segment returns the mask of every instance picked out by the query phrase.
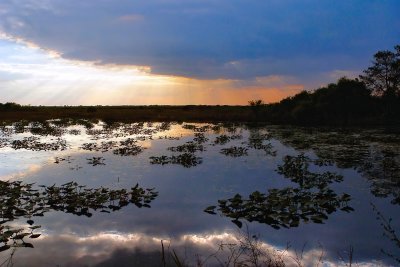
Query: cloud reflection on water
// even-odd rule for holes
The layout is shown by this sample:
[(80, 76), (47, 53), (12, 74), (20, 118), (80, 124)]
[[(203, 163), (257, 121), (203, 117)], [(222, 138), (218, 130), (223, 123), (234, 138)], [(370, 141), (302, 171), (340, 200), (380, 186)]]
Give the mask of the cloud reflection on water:
[[(43, 234), (35, 243), (36, 249), (26, 249), (17, 252), (14, 262), (16, 266), (23, 266), (28, 262), (31, 267), (52, 265), (63, 266), (95, 266), (99, 267), (118, 266), (135, 266), (140, 263), (144, 266), (160, 266), (162, 257), (161, 241), (163, 241), (166, 253), (175, 250), (178, 255), (188, 263), (195, 264), (197, 257), (204, 261), (209, 255), (216, 254), (206, 262), (208, 266), (220, 266), (215, 257), (224, 261), (230, 255), (227, 249), (221, 251), (220, 244), (240, 244), (240, 233), (232, 231), (227, 232), (192, 234), (187, 234), (174, 238), (148, 235), (141, 233), (101, 232), (94, 235), (84, 237), (72, 234), (52, 235)], [(296, 259), (300, 260), (303, 266), (316, 266), (321, 256), (323, 257), (324, 266), (336, 266), (345, 264), (338, 259), (330, 260), (325, 258), (326, 253), (323, 248), (308, 249), (307, 245), (300, 259), (299, 252), (285, 247), (276, 247), (263, 241), (260, 245), (261, 249), (284, 259), (286, 266), (291, 267), (297, 266)], [(385, 266), (383, 262), (372, 261), (370, 262), (359, 262), (358, 265), (363, 267), (380, 265)], [(45, 248), (47, 253), (42, 253), (40, 248)]]

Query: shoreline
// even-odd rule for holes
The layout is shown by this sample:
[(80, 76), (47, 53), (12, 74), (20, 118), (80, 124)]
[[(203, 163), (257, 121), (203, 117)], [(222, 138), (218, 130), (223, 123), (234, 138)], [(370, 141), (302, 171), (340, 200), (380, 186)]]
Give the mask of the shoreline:
[(255, 108), (251, 106), (217, 106), (197, 105), (175, 106), (161, 106), (155, 105), (153, 106), (21, 106), (0, 110), (0, 121), (11, 122), (24, 120), (33, 121), (42, 121), (54, 119), (82, 119), (125, 122), (139, 122), (143, 121), (160, 122), (208, 122), (213, 123), (220, 122), (269, 124), (280, 125), (313, 126), (352, 127), (400, 127), (400, 122), (396, 121), (388, 121), (384, 120), (380, 117), (371, 117), (348, 119), (350, 118), (339, 118), (335, 121), (323, 121), (319, 123), (312, 121), (308, 122), (300, 121), (287, 120), (280, 118), (278, 112), (271, 111), (271, 106), (267, 105)]

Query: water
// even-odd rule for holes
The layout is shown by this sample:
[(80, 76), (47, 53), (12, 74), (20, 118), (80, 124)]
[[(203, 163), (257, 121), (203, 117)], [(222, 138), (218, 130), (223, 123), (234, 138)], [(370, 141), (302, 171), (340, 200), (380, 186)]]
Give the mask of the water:
[[(0, 175), (3, 185), (1, 263), (18, 266), (162, 266), (162, 241), (167, 265), (175, 266), (171, 256), (174, 250), (181, 261), (194, 265), (198, 259), (206, 266), (220, 266), (217, 260), (224, 262), (241, 248), (238, 244), (248, 239), (275, 260), (279, 259), (289, 266), (313, 266), (319, 262), (327, 266), (345, 265), (352, 256), (353, 264), (395, 266), (398, 262), (387, 254), (399, 255), (398, 238), (389, 231), (400, 229), (400, 148), (400, 138), (398, 133), (385, 130), (347, 130), (267, 126), (263, 127), (228, 124), (150, 123), (115, 123), (63, 120), (55, 120), (43, 123), (20, 122), (11, 125), (3, 124), (0, 137)], [(32, 184), (15, 193), (15, 181), (22, 181), (22, 185)], [(249, 260), (244, 251), (238, 261)], [(10, 205), (10, 199), (18, 201)]]

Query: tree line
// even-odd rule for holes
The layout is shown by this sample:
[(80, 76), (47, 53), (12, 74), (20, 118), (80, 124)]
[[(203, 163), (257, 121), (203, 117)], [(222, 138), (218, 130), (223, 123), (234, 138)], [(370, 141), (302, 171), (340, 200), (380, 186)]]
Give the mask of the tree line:
[(359, 78), (351, 79), (344, 77), (339, 79), (336, 83), (332, 83), (326, 86), (313, 91), (303, 91), (291, 97), (286, 98), (277, 103), (265, 105), (262, 101), (258, 100), (249, 101), (249, 104), (254, 111), (256, 116), (263, 117), (263, 120), (274, 123), (284, 123), (310, 125), (346, 125), (395, 124), (400, 124), (400, 45), (396, 45), (394, 51), (379, 51), (375, 54), (372, 62), (372, 66), (368, 67)]
[(396, 45), (393, 51), (379, 51), (375, 54), (371, 65), (358, 78), (352, 79), (344, 77), (333, 83), (313, 91), (303, 91), (291, 97), (285, 98), (278, 103), (266, 104), (261, 100), (255, 100), (249, 101), (249, 106), (98, 106), (94, 107), (86, 106), (65, 107), (29, 106), (24, 106), (14, 103), (0, 104), (0, 119), (16, 120), (21, 119), (32, 119), (41, 120), (59, 118), (82, 118), (118, 120), (183, 121), (196, 121), (219, 122), (223, 121), (258, 122), (263, 122), (279, 124), (319, 125), (338, 126), (366, 125), (400, 125), (400, 45)]

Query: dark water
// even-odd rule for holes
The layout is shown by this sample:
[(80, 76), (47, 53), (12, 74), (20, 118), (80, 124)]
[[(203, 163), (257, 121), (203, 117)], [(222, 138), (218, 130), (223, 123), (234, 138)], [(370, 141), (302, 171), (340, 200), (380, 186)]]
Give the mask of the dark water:
[[(400, 137), (397, 131), (384, 129), (368, 130), (350, 130), (216, 124), (160, 123), (115, 123), (57, 120), (52, 122), (3, 124), (0, 133), (0, 166), (2, 211), (0, 263), (17, 266), (162, 266), (162, 240), (167, 264), (175, 267), (171, 255), (175, 250), (180, 260), (194, 266), (199, 258), (207, 266), (220, 266), (247, 237), (265, 253), (259, 259), (278, 258), (288, 266), (315, 266), (318, 262), (328, 266), (346, 265), (351, 261), (362, 266), (397, 266), (396, 258), (400, 255), (400, 242), (396, 234), (400, 226)], [(245, 262), (247, 257), (245, 252), (240, 259)]]

